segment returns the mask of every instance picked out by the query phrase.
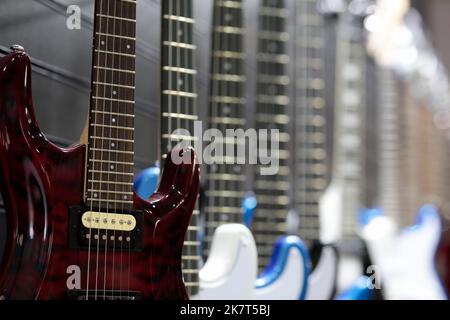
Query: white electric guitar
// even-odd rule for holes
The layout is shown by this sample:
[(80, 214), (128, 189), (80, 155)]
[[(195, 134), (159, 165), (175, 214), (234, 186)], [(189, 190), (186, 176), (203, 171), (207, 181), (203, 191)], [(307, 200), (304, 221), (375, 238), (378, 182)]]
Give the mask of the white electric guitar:
[[(403, 159), (401, 150), (409, 147), (404, 145), (411, 134), (401, 132), (401, 119), (406, 117), (410, 121), (414, 122), (405, 127), (418, 131), (418, 121), (423, 125), (432, 125), (429, 119), (420, 117), (415, 105), (401, 105), (393, 70), (406, 69), (395, 65), (395, 61), (400, 64), (405, 63), (397, 59), (405, 49), (400, 39), (392, 38), (392, 34), (399, 34), (399, 30), (407, 30), (403, 22), (403, 16), (407, 10), (408, 1), (384, 1), (380, 1), (372, 21), (386, 21), (386, 25), (390, 26), (389, 32), (381, 24), (371, 28), (368, 47), (380, 65), (378, 71), (378, 86), (380, 90), (379, 123), (379, 146), (380, 152), (379, 167), (379, 203), (382, 209), (368, 209), (362, 214), (360, 234), (365, 241), (372, 260), (380, 269), (384, 297), (389, 300), (406, 299), (430, 299), (435, 300), (448, 299), (435, 269), (435, 257), (442, 233), (442, 222), (437, 210), (433, 205), (425, 205), (420, 208), (415, 225), (402, 229), (397, 225), (402, 223), (409, 214), (406, 210), (411, 210), (411, 205), (403, 200), (412, 198), (406, 195), (411, 188), (405, 189), (404, 180), (398, 169), (411, 163), (411, 157), (418, 157), (422, 152), (422, 148), (414, 146), (416, 150), (407, 153), (407, 159)], [(415, 144), (426, 138), (415, 132)], [(418, 79), (422, 83), (420, 91), (431, 85), (423, 85), (423, 79)], [(435, 135), (430, 143), (436, 143), (440, 140)], [(413, 200), (414, 203), (421, 196), (417, 193)], [(409, 72), (420, 74), (421, 72), (410, 69)], [(412, 66), (422, 64), (409, 61)], [(389, 34), (384, 43), (380, 40)], [(419, 169), (414, 172), (420, 177)]]
[(320, 238), (319, 200), (326, 186), (328, 169), (326, 145), (327, 141), (327, 126), (325, 92), (326, 88), (325, 84), (324, 37), (325, 31), (323, 17), (317, 7), (318, 1), (298, 0), (296, 4), (297, 8), (295, 50), (295, 119), (295, 134), (293, 138), (295, 145), (294, 164), (294, 210), (290, 211), (287, 223), (290, 234), (299, 234), (307, 243), (311, 254), (317, 261), (310, 275), (307, 296), (308, 300), (328, 300), (334, 297), (336, 289), (338, 254), (336, 248), (330, 243), (323, 243)]
[(364, 273), (363, 263), (361, 257), (363, 243), (357, 235), (357, 229), (356, 218), (360, 209), (364, 206), (366, 195), (366, 85), (366, 53), (363, 38), (362, 18), (365, 13), (363, 9), (359, 12), (349, 10), (359, 7), (351, 4), (357, 1), (349, 1), (344, 11), (338, 14), (337, 31), (336, 56), (335, 94), (333, 160), (331, 182), (320, 200), (321, 237), (323, 241), (337, 243), (339, 250), (338, 283), (338, 291), (342, 292), (355, 284)]

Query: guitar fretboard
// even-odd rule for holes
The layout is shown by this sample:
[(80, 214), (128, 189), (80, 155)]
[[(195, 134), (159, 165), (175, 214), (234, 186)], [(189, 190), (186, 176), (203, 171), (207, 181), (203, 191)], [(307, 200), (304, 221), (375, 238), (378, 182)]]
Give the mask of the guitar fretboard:
[(295, 130), (295, 182), (294, 186), (295, 192), (295, 207), (300, 219), (300, 236), (309, 243), (319, 239), (319, 199), (327, 183), (326, 178), (327, 171), (326, 162), (326, 128), (324, 91), (325, 87), (324, 72), (324, 50), (323, 35), (324, 31), (322, 15), (317, 12), (317, 0), (302, 0), (297, 2), (296, 53), (296, 73)]
[(133, 208), (134, 130), (135, 46), (136, 26), (136, 1), (96, 0), (95, 6), (94, 46), (93, 61), (91, 103), (89, 124), (88, 157), (86, 189), (86, 202), (89, 207), (125, 211)]
[[(244, 87), (245, 77), (243, 73), (244, 68), (242, 0), (236, 1), (228, 1), (214, 0), (210, 90), (209, 127), (219, 129), (224, 135), (227, 129), (245, 129), (244, 102)], [(208, 254), (215, 228), (224, 223), (242, 223), (243, 219), (241, 206), (244, 187), (245, 174), (243, 165), (237, 164), (236, 151), (232, 157), (227, 161), (232, 164), (217, 164), (208, 166), (207, 176), (208, 184), (206, 194), (205, 218), (204, 257)], [(224, 140), (227, 147), (232, 147), (235, 151), (239, 142), (235, 139)]]
[[(161, 145), (162, 163), (169, 151), (182, 140), (193, 143), (194, 139), (194, 122), (197, 118), (197, 97), (195, 80), (196, 72), (194, 60), (195, 56), (195, 46), (193, 42), (193, 33), (194, 25), (192, 0), (161, 0), (162, 10), (162, 48), (161, 65), (162, 71), (161, 88), (162, 92), (161, 101)], [(182, 255), (184, 281), (190, 296), (198, 293), (198, 274), (200, 261), (198, 235), (199, 230), (198, 211), (196, 206), (185, 240)], [(175, 133), (173, 132), (180, 129), (188, 130), (187, 132)]]
[(343, 188), (343, 199), (342, 236), (344, 240), (352, 240), (357, 239), (356, 232), (357, 215), (365, 201), (365, 162), (366, 134), (365, 130), (366, 108), (366, 80), (365, 82), (366, 54), (363, 38), (361, 18), (346, 11), (339, 16), (337, 32), (336, 84), (335, 103), (333, 167), (333, 179), (340, 181)]
[(402, 146), (406, 141), (402, 141), (401, 108), (398, 94), (399, 86), (392, 71), (382, 67), (377, 67), (378, 106), (377, 110), (378, 114), (378, 183), (378, 196), (379, 204), (388, 216), (392, 217), (397, 221), (401, 220), (401, 216), (406, 208), (402, 206), (402, 188), (408, 189), (408, 186), (401, 186), (401, 177), (402, 167), (405, 167), (406, 163), (401, 163)]
[[(289, 60), (287, 53), (287, 43), (289, 36), (286, 30), (286, 19), (288, 15), (284, 0), (262, 0), (259, 12), (258, 50), (257, 57), (257, 82), (255, 126), (257, 130), (279, 129), (279, 172), (275, 175), (260, 175), (260, 165), (256, 166), (254, 185), (254, 191), (258, 202), (258, 206), (254, 217), (253, 228), (259, 255), (259, 266), (262, 270), (268, 263), (273, 246), (278, 237), (286, 233), (286, 221), (289, 205), (288, 193), (290, 189), (289, 147), (290, 137), (288, 131), (289, 121), (289, 107), (290, 101), (288, 94), (289, 77), (287, 73), (287, 67)], [(270, 131), (268, 145), (270, 149)]]

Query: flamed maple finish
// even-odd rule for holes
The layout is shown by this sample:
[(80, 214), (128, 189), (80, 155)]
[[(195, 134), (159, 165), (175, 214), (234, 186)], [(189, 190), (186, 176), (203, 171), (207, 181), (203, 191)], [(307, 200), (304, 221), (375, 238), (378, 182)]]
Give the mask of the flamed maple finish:
[[(6, 248), (0, 268), (0, 298), (5, 299), (64, 299), (72, 295), (76, 298), (86, 299), (74, 290), (68, 290), (68, 285), (76, 285), (78, 281), (68, 281), (71, 266), (79, 266), (81, 278), (79, 282), (81, 292), (87, 288), (87, 277), (88, 251), (83, 248), (74, 248), (69, 245), (69, 208), (84, 205), (84, 193), (86, 146), (81, 145), (66, 149), (62, 149), (50, 143), (40, 131), (34, 115), (31, 92), (31, 65), (28, 55), (22, 52), (14, 52), (0, 60), (0, 188), (5, 203), (7, 223), (7, 233)], [(197, 197), (199, 186), (199, 168), (193, 150), (187, 149), (179, 152), (190, 152), (192, 164), (175, 165), (172, 161), (166, 161), (160, 186), (155, 194), (147, 202), (134, 194), (133, 209), (143, 213), (141, 250), (103, 250), (91, 249), (89, 279), (89, 298), (108, 299), (113, 295), (118, 298), (171, 299), (187, 299), (187, 294), (182, 280), (181, 267), (181, 255), (184, 237)]]

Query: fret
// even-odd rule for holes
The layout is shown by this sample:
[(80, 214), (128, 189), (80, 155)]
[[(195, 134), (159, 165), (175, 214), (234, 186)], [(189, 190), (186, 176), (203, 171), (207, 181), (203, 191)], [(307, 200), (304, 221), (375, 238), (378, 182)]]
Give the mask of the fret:
[(189, 98), (197, 98), (197, 94), (195, 93), (179, 91), (171, 90), (163, 90), (163, 94), (166, 95), (179, 96)]
[(260, 30), (258, 34), (258, 38), (260, 39), (269, 40), (274, 40), (283, 42), (287, 42), (289, 39), (289, 33), (285, 32), (274, 31), (266, 30)]
[(224, 180), (241, 181), (245, 181), (246, 178), (245, 175), (233, 174), (211, 174), (211, 173), (206, 175), (209, 181), (210, 180)]
[(243, 213), (242, 209), (243, 210), (241, 206), (231, 207), (229, 206), (225, 207), (209, 206), (205, 208), (205, 212), (210, 213), (216, 213), (235, 214), (241, 214)]
[(284, 8), (280, 8), (261, 6), (260, 9), (259, 14), (263, 16), (267, 16), (271, 17), (280, 18), (286, 19), (288, 16), (288, 10)]
[[(119, 35), (111, 34), (100, 32), (95, 32), (95, 35), (101, 36), (114, 38), (127, 40), (131, 40), (130, 44), (133, 43), (134, 45), (134, 41), (137, 39), (135, 37), (131, 37)], [(112, 43), (114, 41), (110, 40), (112, 41), (108, 41), (108, 43)], [(101, 39), (101, 38), (102, 37), (98, 38)]]
[(120, 20), (129, 22), (136, 23), (136, 19), (122, 17), (116, 16), (112, 16), (105, 14), (96, 14), (97, 17), (104, 18), (112, 19), (116, 20)]
[(241, 9), (242, 7), (242, 3), (243, 2), (234, 0), (235, 1), (229, 0), (216, 0), (214, 3), (215, 6), (226, 8)]
[(163, 70), (165, 71), (169, 71), (179, 73), (193, 74), (193, 75), (197, 74), (197, 71), (194, 69), (190, 69), (181, 67), (167, 66), (163, 66)]
[(289, 85), (290, 81), (290, 80), (289, 76), (283, 75), (274, 75), (262, 74), (258, 77), (257, 81), (260, 83), (267, 84), (273, 84), (285, 86)]
[(215, 26), (213, 30), (216, 32), (221, 33), (230, 34), (234, 34), (241, 35), (245, 32), (243, 28), (228, 26)]
[(172, 118), (176, 118), (188, 120), (192, 120), (193, 121), (198, 120), (198, 117), (195, 115), (191, 115), (179, 113), (173, 113), (163, 112), (162, 115), (163, 117)]
[(213, 57), (218, 58), (237, 59), (243, 59), (245, 58), (245, 54), (242, 52), (233, 51), (221, 50), (213, 50), (212, 53)]
[(134, 128), (130, 127), (121, 127), (112, 125), (100, 124), (92, 124), (91, 127), (109, 128), (110, 129), (121, 130), (130, 131), (134, 131)]
[[(103, 66), (94, 66), (94, 69), (104, 70), (116, 72), (125, 73), (133, 74), (133, 76), (136, 72), (132, 70), (128, 70), (116, 68), (107, 67)], [(99, 77), (102, 78), (104, 77)]]
[(282, 54), (264, 53), (259, 53), (256, 58), (260, 62), (269, 62), (283, 64), (288, 64), (289, 62), (289, 56), (286, 54)]
[(168, 14), (164, 14), (163, 17), (165, 19), (167, 19), (173, 21), (178, 21), (193, 24), (195, 23), (195, 20), (192, 18), (181, 16)]
[[(103, 86), (105, 88), (109, 88), (111, 89), (116, 88), (129, 89), (134, 90), (135, 88), (135, 86), (126, 85), (122, 85), (114, 83), (115, 84), (103, 82), (93, 81), (93, 83), (96, 87), (97, 89), (99, 86)], [(133, 116), (135, 115), (130, 115)]]
[(108, 204), (113, 203), (129, 204), (133, 204), (133, 201), (117, 200), (108, 199), (94, 198), (89, 198), (88, 196), (87, 201), (88, 201), (104, 203)]
[[(180, 48), (191, 50), (195, 50), (196, 48), (196, 46), (192, 44), (184, 43), (173, 41), (165, 41), (164, 40), (163, 45), (168, 46)], [(179, 55), (183, 55), (181, 54), (179, 53)]]
[(226, 74), (214, 73), (216, 74), (212, 74), (212, 80), (222, 81), (239, 82), (244, 82), (246, 81), (246, 77), (241, 75), (230, 74)]
[(113, 182), (101, 180), (89, 179), (88, 182), (89, 183), (105, 184), (109, 185), (110, 184), (114, 185), (129, 186), (133, 186), (133, 183), (131, 182), (117, 182), (115, 181)]
[(99, 53), (101, 53), (109, 55), (116, 55), (124, 57), (129, 57), (136, 58), (136, 55), (134, 54), (130, 54), (119, 52), (110, 51), (104, 50), (99, 50), (95, 49), (94, 52)]
[(92, 99), (97, 100), (103, 100), (115, 102), (119, 102), (123, 103), (134, 104), (134, 101), (130, 100), (120, 99), (106, 97), (94, 96), (93, 95)]
[(132, 151), (113, 150), (108, 149), (94, 148), (94, 147), (89, 149), (92, 151), (97, 152), (102, 152), (116, 154), (123, 154), (134, 155), (134, 152)]
[(135, 194), (132, 192), (125, 192), (112, 190), (104, 191), (105, 190), (92, 189), (90, 188), (86, 190), (91, 193), (104, 194), (113, 194), (122, 196), (127, 195), (130, 197), (131, 197)]
[(209, 118), (209, 120), (212, 124), (222, 123), (220, 124), (230, 124), (238, 126), (242, 126), (246, 123), (245, 119), (240, 118), (222, 117), (213, 117)]
[(90, 136), (91, 139), (102, 140), (109, 143), (112, 141), (126, 143), (133, 144), (134, 142), (134, 140), (128, 139), (124, 139), (112, 137), (105, 138), (105, 137)]
[[(113, 117), (111, 116), (115, 116), (119, 118), (128, 118), (132, 119), (136, 116), (135, 115), (125, 114), (123, 114), (115, 112), (110, 112), (97, 110), (93, 110), (92, 113), (102, 114), (103, 115)], [(112, 120), (111, 121), (112, 123)]]
[(216, 103), (233, 104), (237, 104), (244, 105), (245, 103), (245, 98), (241, 97), (222, 96), (212, 96), (211, 98), (210, 96), (210, 101)]

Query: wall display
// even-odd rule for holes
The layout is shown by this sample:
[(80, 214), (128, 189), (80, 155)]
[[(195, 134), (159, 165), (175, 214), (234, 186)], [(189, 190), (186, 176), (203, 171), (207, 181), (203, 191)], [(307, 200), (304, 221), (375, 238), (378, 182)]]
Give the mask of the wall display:
[(449, 171), (450, 81), (444, 64), (446, 45), (438, 33), (439, 20), (445, 20), (443, 1), (375, 0), (119, 0), (1, 0), (0, 13), (0, 300), (288, 300), (447, 299), (450, 258), (448, 227), (450, 187)]

